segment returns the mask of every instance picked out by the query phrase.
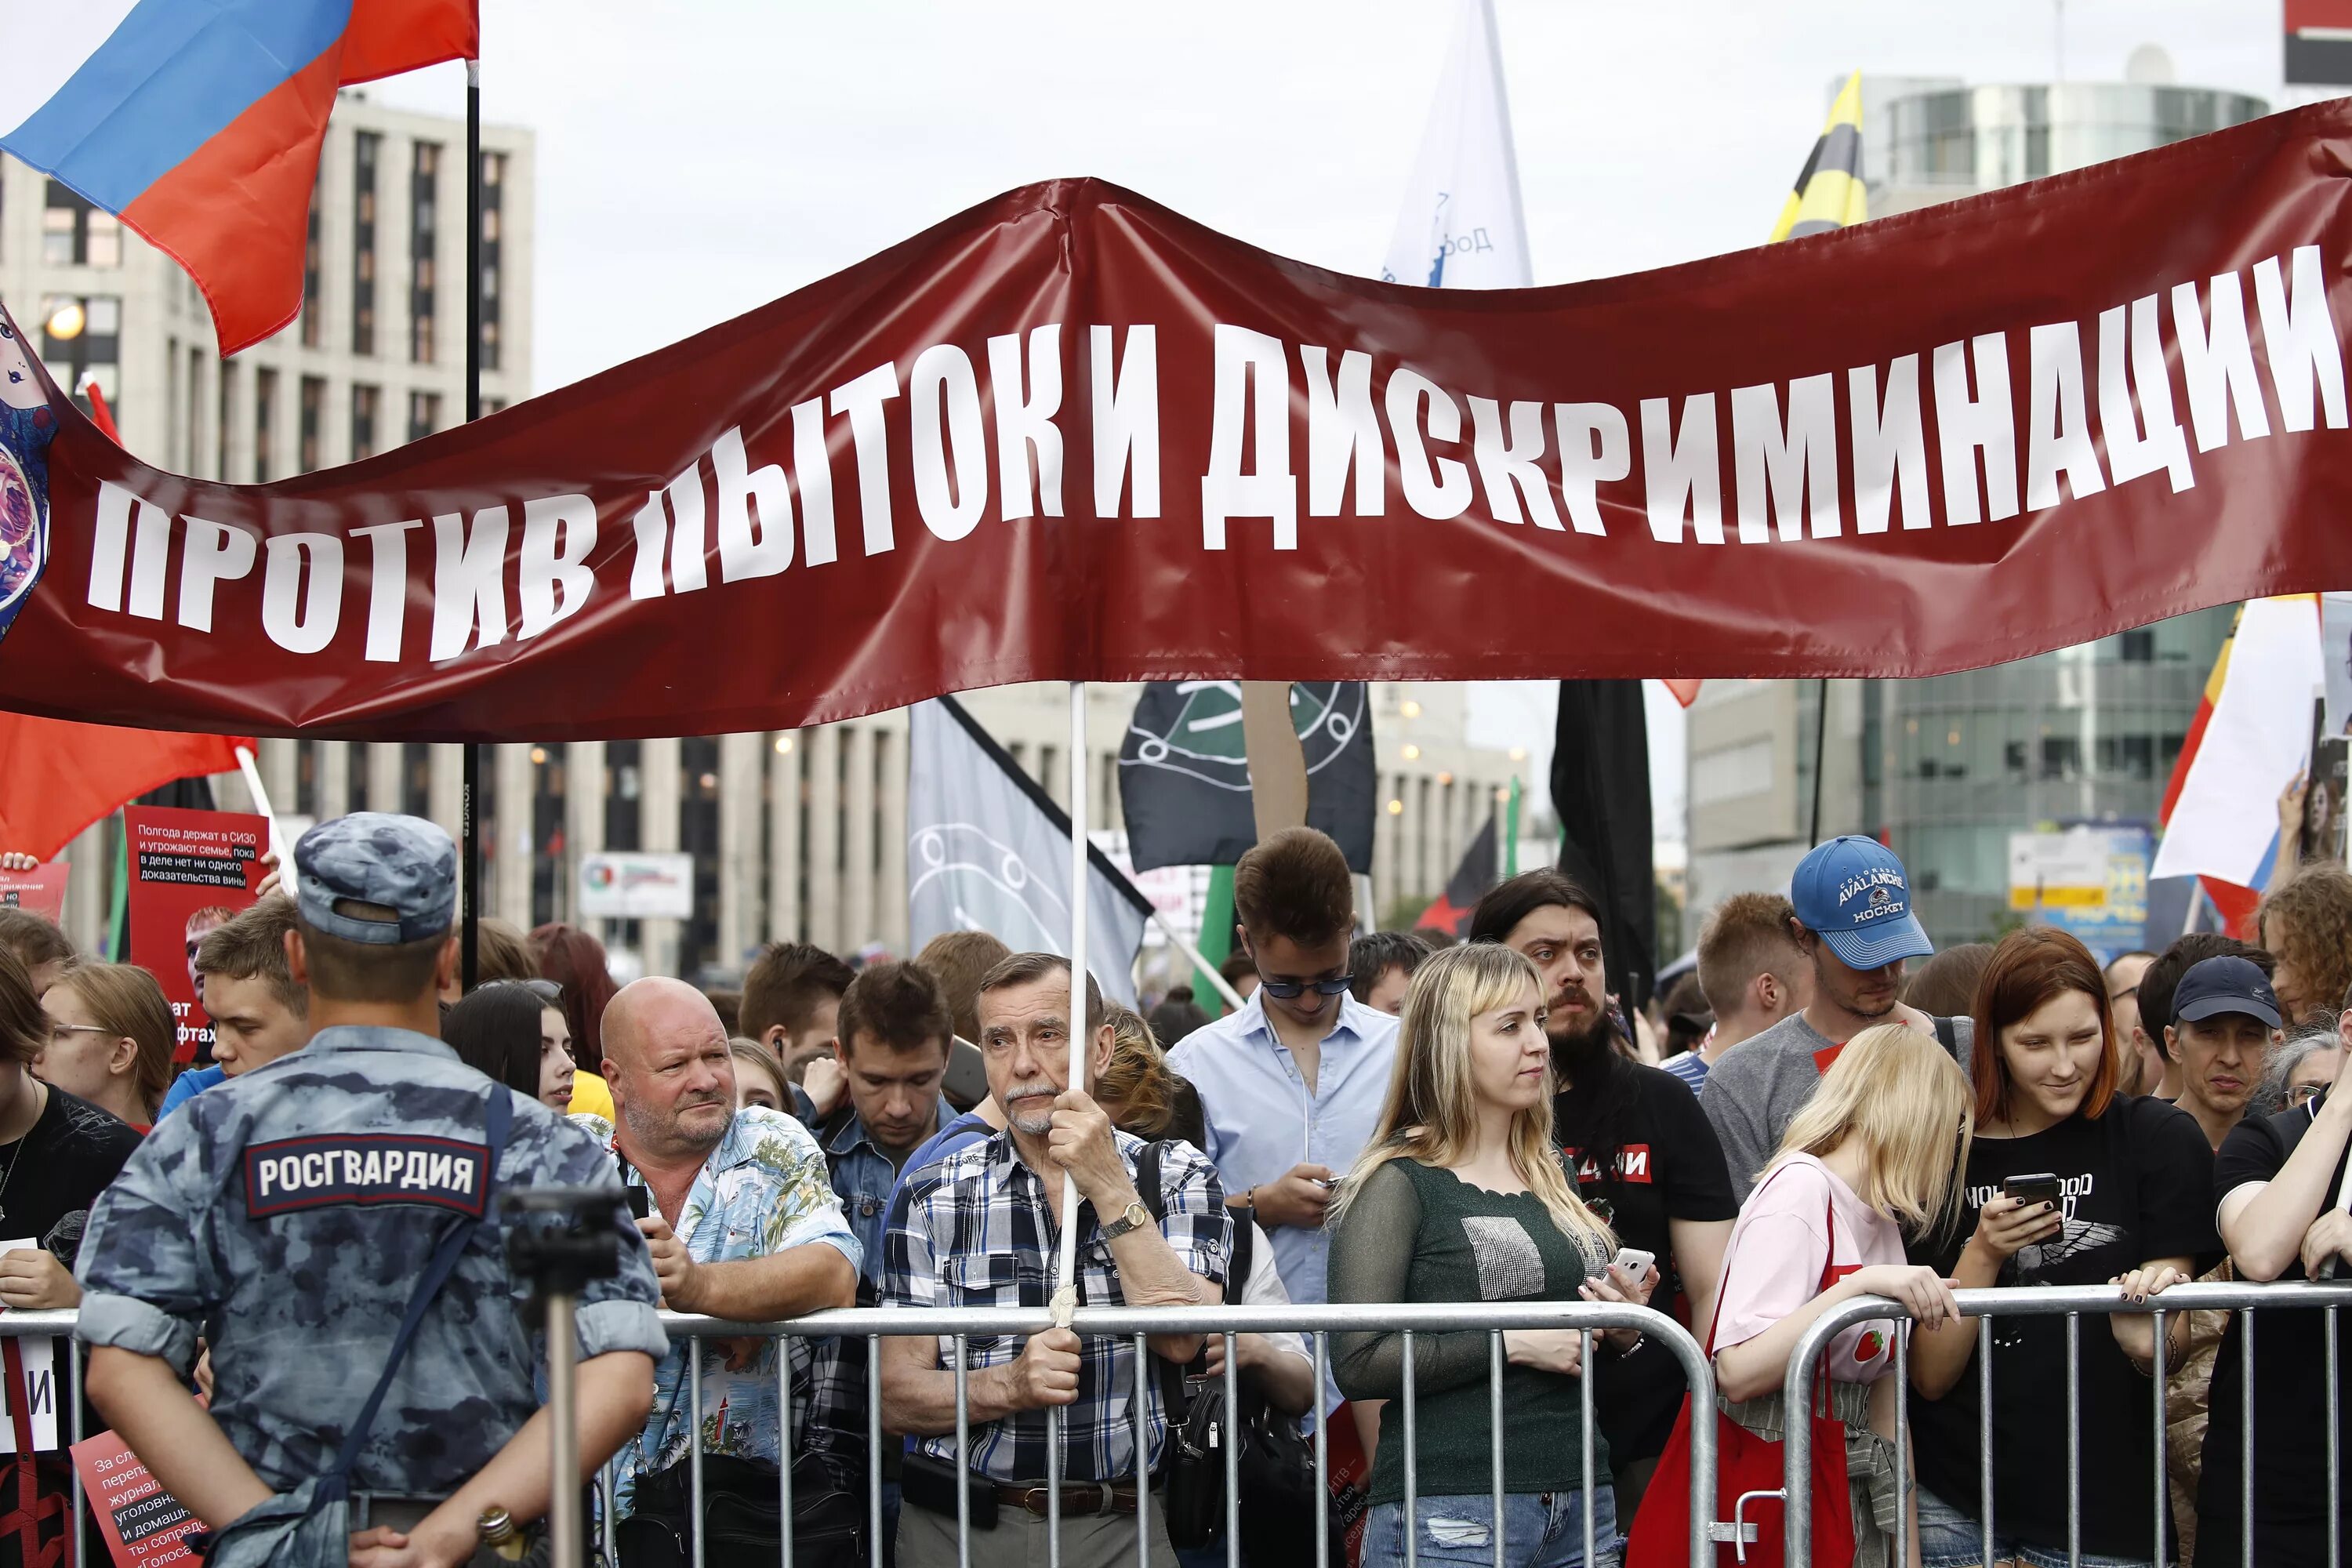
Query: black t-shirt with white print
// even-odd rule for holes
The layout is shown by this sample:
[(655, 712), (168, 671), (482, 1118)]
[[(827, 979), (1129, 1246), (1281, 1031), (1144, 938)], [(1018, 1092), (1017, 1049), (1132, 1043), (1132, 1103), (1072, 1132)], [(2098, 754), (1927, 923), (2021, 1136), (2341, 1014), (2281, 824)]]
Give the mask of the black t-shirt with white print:
[[(2326, 1563), (2326, 1316), (2320, 1310), (2268, 1308), (2254, 1313), (2255, 1519), (2253, 1561), (2263, 1566)], [(2227, 1542), (2222, 1560), (2236, 1563), (2242, 1475), (2240, 1401), (2244, 1381), (2243, 1317), (2232, 1312), (2214, 1365), (2198, 1503), (2200, 1540)], [(2273, 1116), (2248, 1118), (2231, 1131), (2214, 1160), (2213, 1196), (2217, 1205), (2241, 1186), (2274, 1180), (2310, 1130), (2326, 1097)], [(2352, 1542), (2352, 1435), (2340, 1445), (2344, 1539)], [(2338, 1409), (2352, 1411), (2352, 1334), (2338, 1345)], [(2344, 1191), (2352, 1142), (2336, 1161), (2326, 1189), (2330, 1202)], [(2299, 1256), (2279, 1276), (2284, 1281), (2306, 1279)]]
[[(1604, 1173), (1587, 1146), (1591, 1139), (1588, 1100), (1572, 1089), (1555, 1096), (1555, 1134), (1574, 1162), (1580, 1197), (1612, 1227), (1620, 1246), (1654, 1253), (1662, 1277), (1650, 1305), (1671, 1314), (1685, 1290), (1675, 1271), (1671, 1221), (1731, 1222), (1738, 1213), (1722, 1147), (1695, 1093), (1676, 1076), (1646, 1065), (1622, 1064), (1636, 1079), (1636, 1098), (1624, 1123), (1613, 1173)], [(1645, 1342), (1626, 1357), (1601, 1352), (1595, 1379), (1596, 1420), (1607, 1439), (1612, 1463), (1621, 1467), (1664, 1452), (1686, 1389), (1681, 1366), (1664, 1346)]]
[[(2192, 1117), (2157, 1100), (2117, 1095), (2096, 1121), (2075, 1115), (2035, 1135), (2005, 1139), (1979, 1136), (1970, 1146), (1962, 1210), (1953, 1230), (1911, 1245), (1911, 1259), (1950, 1276), (1986, 1203), (2000, 1196), (2009, 1177), (2047, 1173), (2060, 1178), (2064, 1229), (2047, 1242), (2021, 1249), (2002, 1267), (1999, 1287), (2103, 1284), (2157, 1258), (2210, 1258), (2220, 1252), (2210, 1202), (2211, 1151)], [(1992, 1320), (1995, 1531), (2046, 1551), (2064, 1552), (2067, 1544), (2066, 1321), (2063, 1316), (2013, 1316)], [(2153, 1552), (2154, 1458), (2151, 1382), (2131, 1366), (2102, 1316), (2079, 1318), (2081, 1445), (2081, 1546), (2085, 1554), (2148, 1558)], [(1982, 1510), (1978, 1417), (1980, 1371), (1973, 1353), (1958, 1382), (1939, 1400), (1909, 1394), (1920, 1483), (1971, 1519)]]

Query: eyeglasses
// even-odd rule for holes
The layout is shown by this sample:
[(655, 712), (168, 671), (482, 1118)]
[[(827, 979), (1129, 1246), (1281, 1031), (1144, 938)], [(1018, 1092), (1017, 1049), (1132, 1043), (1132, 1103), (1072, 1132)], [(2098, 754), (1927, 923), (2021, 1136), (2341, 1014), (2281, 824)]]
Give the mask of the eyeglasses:
[(50, 1029), (50, 1037), (53, 1043), (63, 1045), (69, 1035), (79, 1032), (85, 1032), (101, 1035), (110, 1035), (112, 1031), (99, 1026), (76, 1025), (64, 1023), (53, 1023)]
[(2286, 1096), (2286, 1105), (2291, 1108), (2304, 1105), (2328, 1086), (2318, 1084), (2297, 1084), (2289, 1086)]
[(1349, 973), (1328, 979), (1313, 981), (1276, 981), (1260, 973), (1260, 987), (1270, 996), (1283, 1000), (1295, 999), (1310, 989), (1323, 997), (1335, 996), (1350, 989), (1355, 978)]

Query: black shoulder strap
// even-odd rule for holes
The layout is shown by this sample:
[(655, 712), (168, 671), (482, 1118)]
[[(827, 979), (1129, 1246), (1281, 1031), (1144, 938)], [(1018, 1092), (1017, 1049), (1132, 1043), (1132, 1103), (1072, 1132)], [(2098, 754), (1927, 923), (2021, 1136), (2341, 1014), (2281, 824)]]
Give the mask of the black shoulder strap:
[(425, 1312), (454, 1268), (462, 1252), (490, 1211), (494, 1200), (499, 1159), (508, 1141), (511, 1113), (510, 1090), (497, 1084), (488, 1096), (486, 1115), (486, 1143), (481, 1214), (459, 1217), (445, 1231), (413, 1292), (377, 1383), (346, 1436), (332, 1469), (324, 1479), (323, 1490), (339, 1494), (347, 1489), (349, 1476)]
[(1933, 1018), (1932, 1022), (1937, 1037), (1943, 1047), (1956, 1061), (1960, 1060), (1961, 1055), (1956, 1024), (1953, 1018), (1940, 1016)]

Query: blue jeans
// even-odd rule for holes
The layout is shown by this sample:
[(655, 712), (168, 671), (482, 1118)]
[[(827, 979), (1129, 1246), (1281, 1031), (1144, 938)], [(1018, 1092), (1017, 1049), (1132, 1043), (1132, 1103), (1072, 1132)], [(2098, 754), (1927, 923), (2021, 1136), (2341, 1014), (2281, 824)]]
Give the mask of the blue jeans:
[[(1980, 1521), (1938, 1498), (1923, 1486), (1916, 1489), (1920, 1551), (1923, 1568), (1974, 1568), (1984, 1562), (1984, 1541)], [(1992, 1559), (1997, 1563), (2017, 1560), (2038, 1568), (2068, 1568), (2069, 1557), (2063, 1542), (2053, 1548), (2030, 1544), (2000, 1532), (1996, 1517)], [(2082, 1568), (2147, 1568), (2144, 1560), (2095, 1554), (2084, 1552), (2079, 1559)]]
[[(1507, 1568), (1616, 1568), (1622, 1551), (1612, 1489), (1603, 1483), (1594, 1491), (1591, 1510), (1595, 1559), (1589, 1566), (1584, 1560), (1585, 1494), (1576, 1489), (1505, 1495), (1503, 1513)], [(1492, 1498), (1488, 1493), (1473, 1496), (1423, 1497), (1415, 1500), (1416, 1563), (1488, 1568), (1495, 1563)], [(1361, 1568), (1401, 1568), (1406, 1559), (1402, 1503), (1383, 1503), (1371, 1508), (1364, 1530)]]

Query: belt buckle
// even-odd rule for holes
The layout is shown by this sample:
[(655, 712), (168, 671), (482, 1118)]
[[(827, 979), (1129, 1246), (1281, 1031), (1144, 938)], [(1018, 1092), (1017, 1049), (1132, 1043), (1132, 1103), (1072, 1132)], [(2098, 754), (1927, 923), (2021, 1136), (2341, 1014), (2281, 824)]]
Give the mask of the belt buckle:
[(1020, 1506), (1036, 1517), (1045, 1517), (1050, 1508), (1050, 1488), (1034, 1486), (1025, 1489), (1021, 1496)]

